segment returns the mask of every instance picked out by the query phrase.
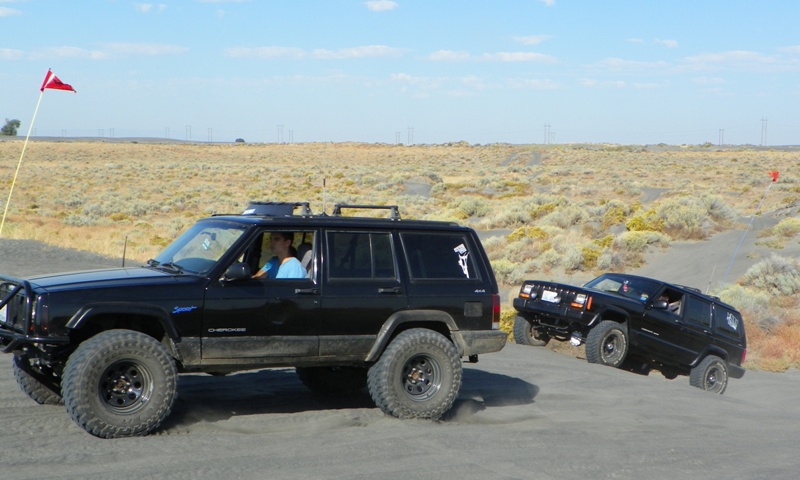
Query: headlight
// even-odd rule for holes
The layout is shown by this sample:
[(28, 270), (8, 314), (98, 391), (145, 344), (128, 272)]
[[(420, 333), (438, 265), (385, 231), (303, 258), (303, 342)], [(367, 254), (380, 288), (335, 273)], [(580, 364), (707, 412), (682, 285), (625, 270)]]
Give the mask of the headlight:
[(532, 296), (531, 293), (534, 288), (534, 284), (524, 284), (520, 292), (519, 296), (523, 298), (530, 298), (531, 296), (535, 297), (535, 292)]
[(575, 308), (584, 308), (584, 305), (588, 310), (591, 306), (591, 297), (585, 294), (577, 294), (573, 300), (570, 305)]

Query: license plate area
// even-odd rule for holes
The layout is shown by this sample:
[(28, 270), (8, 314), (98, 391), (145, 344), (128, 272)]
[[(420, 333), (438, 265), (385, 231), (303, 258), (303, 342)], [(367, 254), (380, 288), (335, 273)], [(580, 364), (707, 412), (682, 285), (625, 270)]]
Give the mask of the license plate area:
[(544, 301), (551, 303), (559, 303), (560, 299), (557, 292), (552, 291), (548, 290), (544, 290), (542, 293), (541, 298)]

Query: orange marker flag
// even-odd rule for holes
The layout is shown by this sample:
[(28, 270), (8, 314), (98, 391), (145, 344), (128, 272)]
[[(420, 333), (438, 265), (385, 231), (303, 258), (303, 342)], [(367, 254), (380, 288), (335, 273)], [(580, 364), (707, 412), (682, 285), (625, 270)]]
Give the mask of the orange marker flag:
[(777, 181), (779, 175), (779, 171), (770, 171), (769, 174), (772, 178), (772, 181), (775, 182)]

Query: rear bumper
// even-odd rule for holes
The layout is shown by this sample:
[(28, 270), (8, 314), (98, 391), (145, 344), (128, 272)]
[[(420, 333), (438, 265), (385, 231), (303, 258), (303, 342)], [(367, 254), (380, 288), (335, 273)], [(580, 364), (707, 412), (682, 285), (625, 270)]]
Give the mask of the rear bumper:
[(728, 373), (729, 377), (736, 379), (741, 379), (744, 375), (746, 370), (743, 367), (729, 364), (728, 367)]
[(475, 355), (500, 351), (505, 345), (508, 337), (507, 333), (499, 330), (481, 330), (479, 331), (463, 331), (455, 332), (456, 342), (462, 356)]

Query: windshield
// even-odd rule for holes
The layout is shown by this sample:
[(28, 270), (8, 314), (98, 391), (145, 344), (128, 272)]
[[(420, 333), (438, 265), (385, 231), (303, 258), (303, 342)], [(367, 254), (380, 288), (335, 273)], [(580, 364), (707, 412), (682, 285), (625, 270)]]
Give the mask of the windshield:
[(605, 274), (585, 284), (585, 287), (617, 294), (645, 302), (655, 294), (659, 289), (661, 285), (659, 282), (641, 278), (622, 275)]
[(234, 223), (209, 221), (196, 224), (183, 234), (154, 259), (149, 261), (148, 265), (155, 268), (160, 268), (178, 273), (186, 272), (204, 274), (208, 273), (216, 263), (245, 232), (246, 226)]

